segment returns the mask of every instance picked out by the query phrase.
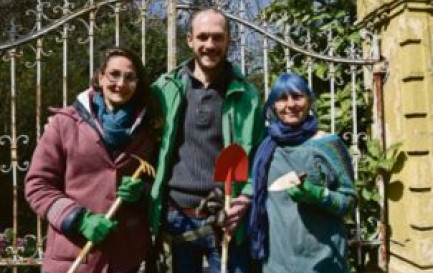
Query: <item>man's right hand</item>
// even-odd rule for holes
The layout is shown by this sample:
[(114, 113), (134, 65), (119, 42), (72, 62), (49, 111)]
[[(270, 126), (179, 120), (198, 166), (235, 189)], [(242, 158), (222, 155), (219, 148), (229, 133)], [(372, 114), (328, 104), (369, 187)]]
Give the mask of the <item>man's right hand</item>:
[(78, 220), (78, 224), (77, 226), (79, 231), (86, 239), (95, 243), (98, 243), (104, 240), (108, 234), (110, 232), (117, 226), (117, 222), (105, 218), (105, 216), (101, 214), (94, 214), (89, 211), (85, 211)]
[(237, 197), (236, 197), (231, 200), (230, 208), (227, 212), (227, 216), (224, 223), (225, 229), (229, 234), (233, 234), (237, 226), (245, 216), (250, 206), (251, 202), (251, 198), (245, 195), (241, 195)]

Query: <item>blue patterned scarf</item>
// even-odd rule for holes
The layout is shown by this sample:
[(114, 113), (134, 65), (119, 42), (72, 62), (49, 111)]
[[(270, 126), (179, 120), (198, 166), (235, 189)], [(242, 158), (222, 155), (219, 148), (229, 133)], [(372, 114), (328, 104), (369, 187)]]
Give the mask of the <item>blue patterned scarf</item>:
[(303, 123), (298, 127), (291, 127), (282, 123), (281, 121), (273, 121), (268, 128), (268, 135), (263, 141), (259, 147), (254, 160), (252, 173), (253, 175), (253, 195), (249, 225), (249, 232), (251, 237), (252, 256), (256, 259), (262, 260), (266, 255), (264, 243), (268, 228), (268, 223), (267, 214), (265, 206), (265, 202), (267, 197), (267, 180), (269, 167), (274, 151), (279, 144), (294, 145), (299, 145), (314, 135), (317, 131), (317, 120), (315, 116), (309, 115)]
[(128, 103), (112, 111), (107, 108), (102, 95), (101, 92), (95, 92), (93, 96), (92, 102), (96, 112), (98, 120), (99, 120), (102, 126), (103, 132), (103, 138), (110, 152), (120, 149), (130, 139), (131, 131), (131, 127), (134, 120), (134, 109), (132, 103)]

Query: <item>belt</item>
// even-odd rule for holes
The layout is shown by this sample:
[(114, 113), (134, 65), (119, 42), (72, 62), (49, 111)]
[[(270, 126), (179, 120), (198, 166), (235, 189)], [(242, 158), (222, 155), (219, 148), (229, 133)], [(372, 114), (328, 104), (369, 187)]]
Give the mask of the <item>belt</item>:
[(214, 231), (212, 226), (208, 225), (206, 225), (201, 227), (194, 230), (187, 231), (181, 234), (177, 235), (172, 235), (164, 231), (161, 232), (161, 234), (162, 240), (166, 241), (170, 243), (182, 243), (194, 241), (203, 237), (210, 235), (214, 235)]
[(189, 216), (197, 218), (208, 218), (210, 215), (206, 212), (202, 210), (199, 211), (197, 208), (182, 208), (177, 205), (173, 204), (174, 203), (169, 202), (169, 210), (174, 211), (178, 211), (187, 216)]

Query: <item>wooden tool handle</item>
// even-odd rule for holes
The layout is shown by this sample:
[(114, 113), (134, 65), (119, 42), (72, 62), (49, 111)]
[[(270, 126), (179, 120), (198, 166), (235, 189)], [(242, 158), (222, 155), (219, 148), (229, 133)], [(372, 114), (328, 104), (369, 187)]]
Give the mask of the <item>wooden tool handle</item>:
[[(221, 273), (226, 273), (227, 271), (228, 258), (229, 240), (229, 235), (227, 231), (224, 231), (222, 245), (221, 264)], [(231, 195), (226, 195), (225, 198), (225, 210), (227, 213), (230, 208), (231, 200)]]
[[(67, 273), (75, 273), (79, 265), (84, 259), (86, 255), (90, 252), (94, 245), (94, 243), (90, 241), (88, 241), (84, 247), (80, 252), (75, 260), (68, 270)], [(122, 204), (122, 200), (119, 196), (108, 210), (104, 217), (109, 220), (113, 217), (121, 206)], [(140, 165), (136, 170), (132, 176), (133, 179), (138, 179), (141, 174), (146, 166), (142, 164), (140, 164)], [(146, 169), (146, 171), (150, 171), (148, 170)]]
[(79, 265), (84, 259), (85, 257), (90, 251), (93, 247), (94, 243), (90, 241), (88, 241), (77, 257), (74, 262), (70, 267), (67, 272), (68, 273), (74, 273), (77, 269)]

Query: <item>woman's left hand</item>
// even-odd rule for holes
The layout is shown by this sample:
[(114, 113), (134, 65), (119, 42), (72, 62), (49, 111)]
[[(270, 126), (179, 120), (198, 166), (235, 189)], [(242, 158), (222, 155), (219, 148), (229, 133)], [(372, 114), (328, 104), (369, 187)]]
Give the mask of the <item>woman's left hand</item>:
[(123, 202), (130, 203), (132, 203), (138, 201), (143, 193), (143, 181), (139, 178), (133, 178), (130, 176), (124, 176), (123, 175), (121, 184), (116, 192), (117, 196), (121, 198)]

